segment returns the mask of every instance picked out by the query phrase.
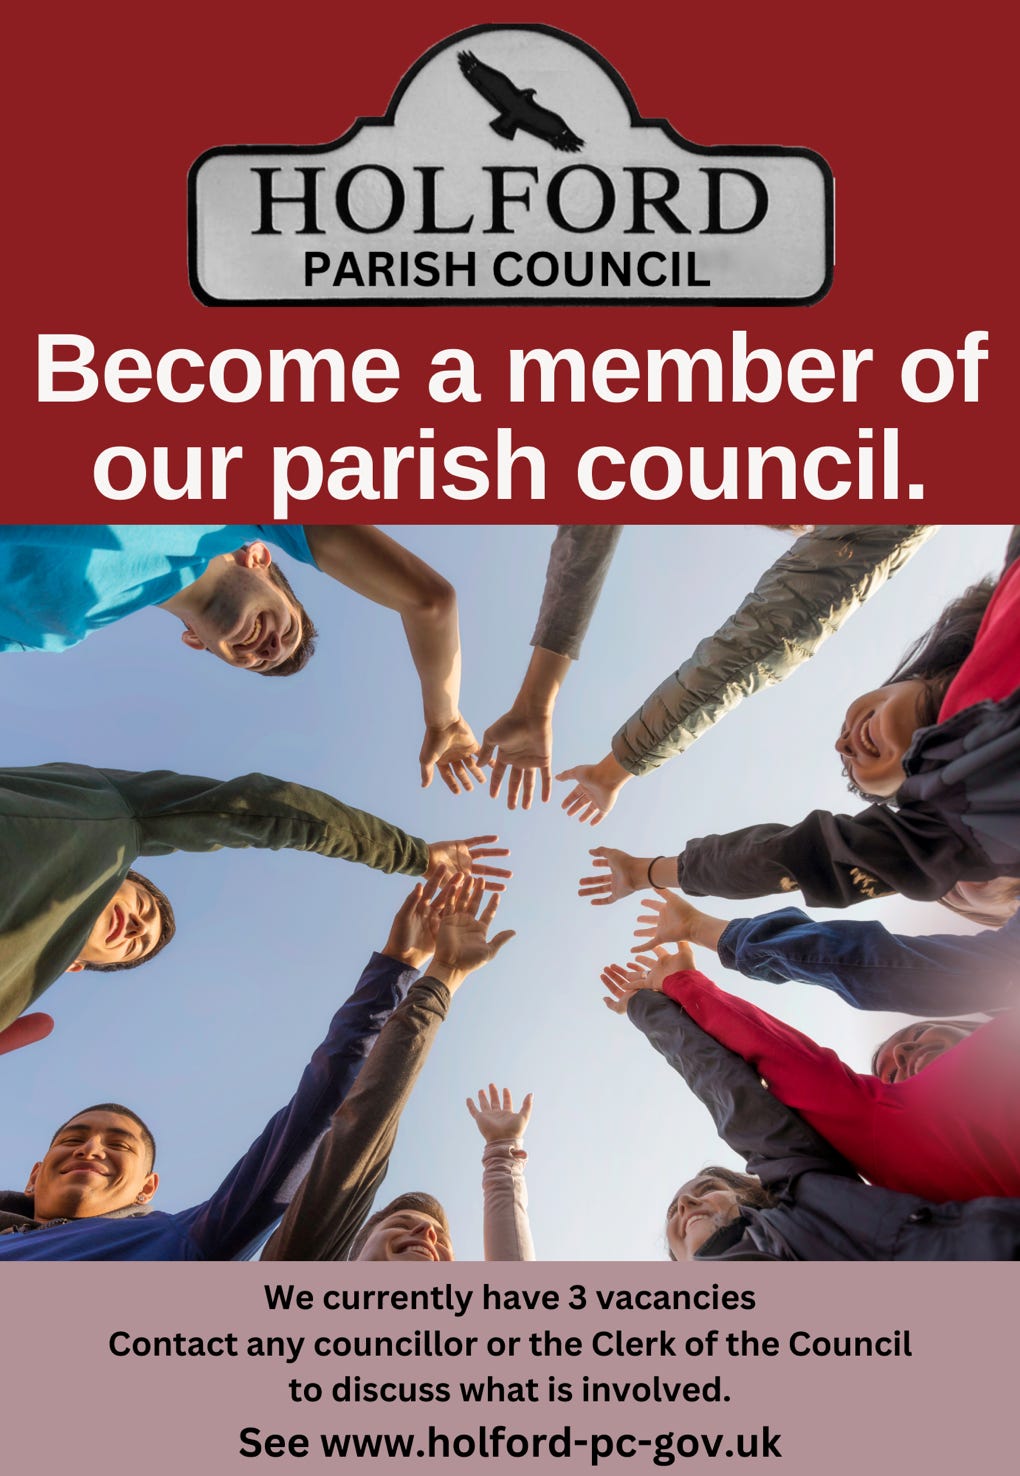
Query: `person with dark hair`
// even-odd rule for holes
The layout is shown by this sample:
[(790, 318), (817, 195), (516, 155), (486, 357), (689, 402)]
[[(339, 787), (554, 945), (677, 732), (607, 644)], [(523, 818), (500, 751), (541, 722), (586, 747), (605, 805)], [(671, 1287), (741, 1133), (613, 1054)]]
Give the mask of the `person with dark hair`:
[(800, 890), (810, 905), (839, 907), (894, 892), (925, 901), (943, 897), (959, 882), (984, 882), (1020, 874), (1020, 533), (1013, 532), (1005, 569), (985, 612), (972, 650), (949, 685), (935, 724), (913, 732), (908, 751), (900, 753), (896, 733), (883, 731), (883, 721), (858, 712), (844, 741), (857, 752), (867, 748), (873, 761), (901, 765), (905, 777), (895, 791), (895, 808), (877, 803), (855, 817), (815, 811), (797, 825), (765, 824), (689, 841), (679, 855), (637, 858), (605, 847), (591, 850), (599, 874), (582, 878), (578, 892), (596, 904), (608, 904), (642, 887), (681, 887), (687, 894), (743, 898)]
[(936, 530), (925, 526), (833, 526), (787, 529), (802, 536), (768, 568), (732, 616), (653, 691), (614, 736), (610, 750), (597, 764), (581, 764), (555, 776), (574, 785), (561, 804), (568, 816), (597, 825), (613, 807), (625, 783), (646, 775), (685, 751), (745, 698), (785, 679), (813, 656), (820, 646), (895, 573), (902, 568)]
[(974, 648), (975, 641), (996, 586), (994, 580), (986, 579), (975, 585), (947, 607), (927, 633), (918, 639), (880, 689), (858, 696), (848, 708), (836, 745), (851, 792), (872, 803), (893, 798), (905, 778), (903, 759), (917, 730), (937, 723), (951, 684)]
[(500, 899), (493, 895), (479, 917), (482, 889), (480, 881), (462, 881), (434, 930), (434, 954), (426, 976), (416, 982), (382, 1029), (359, 1080), (336, 1114), (304, 1180), (262, 1254), (262, 1260), (344, 1260), (358, 1242), (360, 1260), (450, 1260), (454, 1257), (444, 1216), (431, 1198), (425, 1208), (395, 1201), (376, 1216), (366, 1240), (357, 1240), (386, 1173), (402, 1114), (455, 993), (468, 976), (492, 960), (515, 934), (509, 930), (487, 938)]
[(0, 1262), (21, 1260), (225, 1260), (237, 1258), (272, 1227), (289, 1204), (337, 1109), (351, 1090), (388, 1018), (405, 997), (432, 950), (438, 915), (453, 899), (453, 889), (442, 887), (448, 875), (439, 872), (425, 886), (417, 885), (397, 910), (382, 952), (372, 955), (352, 995), (334, 1016), (324, 1041), (315, 1051), (289, 1104), (277, 1113), (207, 1201), (182, 1211), (163, 1213), (150, 1207), (160, 1181), (155, 1171), (155, 1143), (151, 1131), (133, 1110), (116, 1103), (99, 1103), (75, 1113), (59, 1127), (42, 1159), (31, 1170), (24, 1193), (0, 1192)]
[(490, 889), (501, 889), (509, 871), (488, 862), (508, 852), (494, 845), (495, 836), (429, 844), (368, 813), (352, 808), (322, 792), (258, 773), (223, 782), (165, 771), (139, 773), (54, 763), (34, 768), (0, 770), (0, 1031), (11, 1023), (68, 969), (89, 963), (132, 962), (155, 953), (156, 929), (167, 942), (167, 915), (152, 885), (134, 880), (121, 895), (135, 857), (236, 848), (293, 849), (361, 863), (382, 871), (431, 876), (442, 867), (482, 877)]
[(660, 991), (677, 1003), (703, 1030), (750, 1064), (778, 1099), (797, 1111), (872, 1185), (917, 1194), (936, 1202), (993, 1196), (1020, 1197), (1020, 1009), (1014, 1009), (986, 1024), (926, 1021), (897, 1032), (877, 1050), (877, 1075), (856, 1074), (833, 1052), (742, 999), (724, 993), (695, 968), (688, 944), (672, 954), (662, 947), (627, 970), (611, 965), (602, 978), (616, 1004), (640, 990)]
[(133, 968), (155, 957), (175, 936), (176, 922), (172, 907), (166, 895), (147, 878), (133, 869), (128, 871), (121, 886), (97, 918), (76, 959), (68, 965), (66, 972), (90, 971), (111, 972)]
[(711, 1164), (680, 1187), (667, 1209), (665, 1229), (669, 1260), (686, 1261), (695, 1258), (700, 1250), (720, 1230), (731, 1223), (741, 1208), (770, 1208), (777, 1202), (754, 1176)]
[(183, 622), (182, 642), (191, 649), (210, 652), (232, 666), (266, 675), (290, 675), (302, 669), (314, 650), (317, 630), (273, 559), (270, 544), (400, 616), (421, 686), (426, 731), (419, 758), (422, 784), (428, 785), (436, 768), (453, 793), (473, 788), (471, 777), (485, 779), (474, 758), (479, 744), (459, 710), (461, 659), (456, 595), (452, 585), (416, 556), (375, 527), (308, 527), (274, 525), (167, 525), (9, 526), (0, 528), (0, 651), (63, 651), (94, 632), (145, 607), (158, 606)]
[(1013, 888), (1004, 888), (1004, 910), (1008, 900), (1008, 921), (976, 935), (943, 934), (914, 937), (890, 933), (880, 922), (840, 918), (816, 921), (799, 909), (785, 908), (754, 917), (726, 920), (710, 915), (667, 888), (640, 903), (647, 911), (639, 916), (634, 954), (661, 945), (686, 942), (715, 950), (723, 966), (772, 985), (795, 980), (829, 989), (855, 1008), (927, 1016), (966, 1011), (995, 1011), (1020, 1005), (1020, 920)]
[(769, 1090), (754, 1067), (703, 1030), (685, 1009), (663, 993), (631, 990), (621, 1008), (708, 1108), (720, 1135), (771, 1198), (765, 1205), (735, 1191), (728, 1203), (716, 1202), (708, 1235), (692, 1252), (694, 1259), (755, 1260), (1012, 1260), (1020, 1257), (1020, 1198), (984, 1197), (961, 1202), (934, 1202), (921, 1196), (865, 1184), (848, 1161), (819, 1132)]

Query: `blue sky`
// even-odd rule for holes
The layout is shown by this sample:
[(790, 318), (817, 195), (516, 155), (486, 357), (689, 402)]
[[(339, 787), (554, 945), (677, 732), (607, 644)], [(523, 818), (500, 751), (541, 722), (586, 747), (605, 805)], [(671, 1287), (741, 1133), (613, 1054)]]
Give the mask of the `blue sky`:
[[(678, 760), (625, 788), (611, 816), (591, 830), (561, 813), (562, 784), (550, 805), (512, 814), (480, 792), (454, 799), (439, 782), (419, 790), (420, 694), (398, 619), (301, 566), (286, 566), (322, 632), (319, 653), (302, 676), (262, 682), (185, 648), (170, 614), (150, 609), (63, 653), (6, 657), (7, 766), (66, 760), (118, 768), (168, 768), (223, 778), (257, 769), (324, 789), (430, 840), (497, 830), (511, 849), (515, 876), (499, 915), (519, 936), (459, 992), (405, 1115), (384, 1194), (426, 1187), (448, 1206), (458, 1259), (481, 1257), (480, 1139), (463, 1099), (489, 1080), (536, 1094), (527, 1173), (537, 1254), (548, 1259), (604, 1260), (661, 1258), (663, 1212), (677, 1185), (708, 1161), (737, 1164), (715, 1135), (706, 1113), (636, 1031), (602, 1007), (599, 968), (629, 952), (637, 899), (594, 910), (575, 895), (590, 845), (607, 844), (645, 855), (679, 850), (688, 838), (767, 820), (794, 821), (813, 808), (852, 809), (832, 746), (848, 701), (883, 681), (903, 649), (968, 582), (1001, 567), (1005, 528), (945, 528), (789, 682), (747, 701)], [(162, 1181), (155, 1205), (176, 1210), (205, 1198), (292, 1090), (305, 1062), (409, 887), (407, 879), (298, 853), (228, 852), (147, 860), (143, 868), (173, 897), (179, 936), (153, 964), (120, 975), (69, 974), (41, 1002), (58, 1024), (50, 1040), (0, 1059), (0, 1185), (19, 1189), (57, 1124), (89, 1101), (118, 1099), (136, 1107), (157, 1133)], [(625, 531), (583, 651), (562, 692), (556, 715), (555, 768), (596, 761), (641, 699), (729, 614), (786, 542), (767, 528), (630, 527)], [(456, 584), (464, 655), (462, 709), (478, 734), (509, 707), (526, 666), (552, 528), (463, 527), (387, 529)], [(706, 972), (834, 1048), (860, 1070), (897, 1017), (858, 1014), (821, 990), (744, 982), (697, 955)], [(855, 909), (906, 932), (966, 930), (936, 907), (892, 898)], [(727, 917), (772, 909), (780, 898), (705, 906)]]

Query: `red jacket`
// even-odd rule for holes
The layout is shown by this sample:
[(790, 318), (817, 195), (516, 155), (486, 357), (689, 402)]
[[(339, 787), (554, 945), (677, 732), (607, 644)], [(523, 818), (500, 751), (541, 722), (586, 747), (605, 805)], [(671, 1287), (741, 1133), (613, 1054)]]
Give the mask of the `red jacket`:
[(992, 1196), (1020, 1197), (1020, 1008), (1001, 1015), (904, 1082), (886, 1085), (873, 1076), (854, 1073), (836, 1054), (741, 999), (726, 994), (697, 971), (684, 971), (666, 978), (663, 989), (709, 1035), (744, 1058), (764, 1078), (776, 1098), (797, 1111), (873, 1185), (919, 1195), (936, 1202)]

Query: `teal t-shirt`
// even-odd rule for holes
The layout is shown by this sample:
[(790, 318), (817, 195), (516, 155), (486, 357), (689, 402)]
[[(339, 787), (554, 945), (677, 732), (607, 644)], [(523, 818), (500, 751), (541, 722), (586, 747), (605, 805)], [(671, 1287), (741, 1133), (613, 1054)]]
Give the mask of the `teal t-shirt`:
[(78, 643), (95, 630), (149, 606), (162, 603), (198, 579), (213, 558), (256, 540), (268, 543), (301, 562), (315, 565), (302, 527), (285, 525), (103, 525), (73, 526), (0, 526), (0, 651), (36, 650), (59, 651)]

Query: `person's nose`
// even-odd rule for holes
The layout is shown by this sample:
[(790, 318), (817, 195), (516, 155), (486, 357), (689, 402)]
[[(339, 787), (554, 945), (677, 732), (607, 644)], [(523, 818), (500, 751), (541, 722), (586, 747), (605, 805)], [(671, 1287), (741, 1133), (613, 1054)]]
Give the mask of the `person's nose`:
[(907, 1073), (907, 1069), (914, 1053), (914, 1044), (911, 1040), (898, 1043), (893, 1048), (892, 1056), (898, 1079), (902, 1080)]
[(133, 937), (139, 934), (143, 931), (144, 925), (142, 918), (135, 910), (128, 910), (124, 930), (126, 936)]
[(93, 1135), (76, 1146), (73, 1157), (79, 1158), (92, 1158), (105, 1156), (102, 1140), (98, 1135)]
[(849, 731), (844, 727), (838, 736), (834, 746), (837, 753), (845, 757), (852, 757), (852, 747), (849, 740)]

